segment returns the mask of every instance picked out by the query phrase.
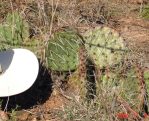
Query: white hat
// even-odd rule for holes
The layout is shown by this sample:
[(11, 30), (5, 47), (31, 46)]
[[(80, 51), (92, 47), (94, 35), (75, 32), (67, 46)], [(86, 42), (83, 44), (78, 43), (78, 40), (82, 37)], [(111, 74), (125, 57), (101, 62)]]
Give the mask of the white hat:
[(0, 63), (2, 71), (2, 73), (0, 69), (0, 97), (3, 97), (15, 95), (21, 93), (25, 91), (31, 87), (35, 81), (37, 77), (39, 69), (39, 65), (37, 57), (30, 51), (26, 49), (11, 49), (13, 50), (9, 50), (0, 52)]

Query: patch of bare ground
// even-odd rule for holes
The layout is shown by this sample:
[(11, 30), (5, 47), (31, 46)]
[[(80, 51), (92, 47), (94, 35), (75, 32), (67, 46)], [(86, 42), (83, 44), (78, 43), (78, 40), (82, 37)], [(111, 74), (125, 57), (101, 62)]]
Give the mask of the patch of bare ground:
[(62, 109), (64, 105), (67, 105), (65, 104), (69, 101), (68, 100), (64, 98), (64, 97), (60, 95), (55, 95), (57, 96), (50, 96), (48, 100), (43, 104), (39, 104), (31, 109), (25, 110), (21, 110), (16, 112), (17, 120), (22, 121), (31, 121), (35, 120), (42, 121), (61, 121), (57, 116), (56, 118), (55, 113), (58, 109)]
[(140, 59), (137, 61), (140, 61), (145, 67), (149, 67), (149, 49), (148, 51), (149, 45), (149, 21), (147, 20), (141, 19), (137, 17), (128, 17), (126, 18), (121, 18), (118, 22), (117, 26), (115, 26), (115, 29), (119, 31), (122, 36), (123, 37), (130, 48), (132, 50), (135, 57), (134, 59)]

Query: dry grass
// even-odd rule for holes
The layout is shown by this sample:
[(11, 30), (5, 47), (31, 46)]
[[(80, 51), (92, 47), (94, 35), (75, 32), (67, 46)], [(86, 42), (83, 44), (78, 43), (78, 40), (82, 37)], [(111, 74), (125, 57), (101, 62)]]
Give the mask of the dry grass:
[[(30, 38), (28, 38), (28, 43), (35, 43), (35, 46), (30, 47), (41, 60), (46, 64), (46, 55), (45, 53), (49, 39), (55, 32), (60, 31), (68, 27), (76, 29), (81, 33), (87, 29), (93, 26), (98, 26), (102, 25), (111, 27), (118, 30), (130, 45), (134, 42), (132, 48), (132, 54), (136, 57), (137, 54), (141, 52), (140, 50), (136, 51), (134, 46), (140, 46), (137, 42), (142, 44), (143, 51), (148, 54), (147, 48), (149, 44), (146, 44), (149, 39), (148, 31), (148, 27), (149, 23), (141, 18), (140, 17), (140, 13), (142, 9), (143, 3), (139, 4), (126, 0), (71, 0), (30, 0), (0, 0), (0, 22), (4, 22), (7, 14), (14, 11), (18, 11), (28, 23), (30, 27)], [(72, 121), (70, 120), (89, 121), (118, 121), (117, 113), (124, 112), (130, 114), (129, 121), (134, 120), (134, 115), (133, 111), (138, 112), (140, 111), (140, 101), (138, 97), (140, 94), (138, 82), (139, 84), (139, 80), (133, 67), (132, 70), (127, 69), (123, 76), (120, 74), (123, 68), (128, 68), (126, 67), (119, 67), (114, 70), (110, 70), (111, 78), (105, 71), (100, 77), (100, 79), (96, 78), (96, 89), (97, 87), (95, 98), (90, 104), (85, 101), (81, 99), (79, 100), (77, 96), (72, 98), (68, 99), (69, 95), (61, 94), (61, 92), (55, 93), (62, 98), (51, 98), (54, 100), (52, 102), (49, 97), (48, 101), (44, 105), (40, 104), (35, 107), (30, 107), (33, 109), (26, 109), (32, 112), (28, 114), (24, 120), (30, 120), (37, 119), (37, 114), (42, 112), (42, 116), (47, 118), (40, 118), (37, 120), (52, 120), (52, 116), (57, 118), (53, 120)], [(17, 120), (21, 120), (16, 118), (17, 115), (14, 110), (10, 115), (14, 121)], [(68, 101), (67, 105), (61, 106), (64, 100), (64, 103)], [(61, 104), (57, 103), (60, 99), (62, 99)], [(143, 55), (143, 57), (147, 57), (149, 60), (149, 56)], [(140, 120), (140, 116), (138, 116), (136, 120)], [(141, 40), (145, 42), (144, 46)], [(144, 77), (147, 82), (148, 78)], [(47, 105), (45, 110), (44, 107), (45, 105)], [(129, 57), (133, 57), (130, 54)], [(130, 19), (125, 19), (131, 17)], [(58, 109), (54, 108), (58, 107)], [(31, 117), (32, 119), (28, 118)]]

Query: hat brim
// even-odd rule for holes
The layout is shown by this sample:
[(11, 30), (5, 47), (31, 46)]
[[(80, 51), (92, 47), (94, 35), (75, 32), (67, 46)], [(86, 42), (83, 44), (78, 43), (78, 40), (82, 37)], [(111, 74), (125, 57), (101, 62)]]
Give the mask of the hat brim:
[(15, 95), (21, 93), (25, 91), (31, 87), (35, 81), (37, 77), (39, 69), (39, 65), (37, 57), (30, 51), (26, 49), (11, 49), (13, 50), (9, 50), (0, 52), (0, 63), (2, 68), (2, 72), (0, 75), (0, 97), (5, 97)]

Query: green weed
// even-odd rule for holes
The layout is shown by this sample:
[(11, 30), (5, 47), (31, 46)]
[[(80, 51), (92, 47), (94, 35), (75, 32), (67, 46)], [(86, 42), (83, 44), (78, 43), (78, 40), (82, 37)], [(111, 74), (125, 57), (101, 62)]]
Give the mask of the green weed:
[(147, 6), (146, 4), (143, 8), (142, 13), (141, 11), (141, 16), (146, 19), (149, 19), (149, 3)]

